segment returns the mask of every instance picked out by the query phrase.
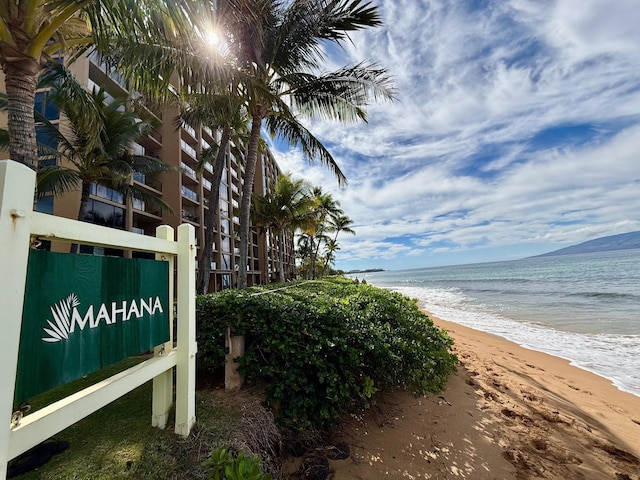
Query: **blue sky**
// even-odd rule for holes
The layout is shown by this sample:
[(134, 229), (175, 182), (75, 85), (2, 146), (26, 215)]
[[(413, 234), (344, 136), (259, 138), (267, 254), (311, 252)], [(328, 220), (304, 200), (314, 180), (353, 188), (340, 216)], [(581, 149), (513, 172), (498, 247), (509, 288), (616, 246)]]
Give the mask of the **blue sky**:
[(372, 268), (399, 269), (517, 259), (603, 236), (640, 230), (640, 6), (636, 0), (459, 0), (376, 0), (385, 26), (352, 35), (353, 43), (327, 61), (327, 70), (367, 59), (387, 68), (393, 77), (398, 99), (394, 102), (369, 106), (369, 123), (348, 125), (308, 120), (307, 127), (327, 145), (349, 181), (346, 187), (340, 189), (328, 170), (308, 164), (297, 150), (278, 146), (274, 153), (281, 168), (330, 191), (353, 220), (357, 236), (341, 235), (336, 266), (343, 269)]

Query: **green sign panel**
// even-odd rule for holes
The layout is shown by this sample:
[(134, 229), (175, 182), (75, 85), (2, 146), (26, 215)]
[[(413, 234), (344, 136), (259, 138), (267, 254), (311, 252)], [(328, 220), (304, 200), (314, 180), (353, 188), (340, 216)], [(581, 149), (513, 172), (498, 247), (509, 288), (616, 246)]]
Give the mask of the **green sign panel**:
[(141, 353), (169, 340), (169, 317), (171, 308), (168, 296), (168, 262), (140, 259), (78, 255), (30, 250), (22, 323), (15, 397), (16, 402), (24, 401), (39, 393), (71, 381), (128, 357)]

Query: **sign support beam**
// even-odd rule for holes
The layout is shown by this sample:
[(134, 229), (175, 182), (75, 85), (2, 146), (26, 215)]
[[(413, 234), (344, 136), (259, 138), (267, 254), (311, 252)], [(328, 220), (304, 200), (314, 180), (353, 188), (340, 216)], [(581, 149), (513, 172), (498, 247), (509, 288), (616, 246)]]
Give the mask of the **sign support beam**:
[(10, 161), (0, 161), (0, 246), (0, 304), (3, 310), (0, 322), (1, 333), (0, 338), (0, 383), (3, 393), (0, 397), (0, 419), (6, 426), (0, 429), (0, 478), (6, 478), (10, 447), (11, 432), (9, 426), (13, 410), (13, 393), (17, 369), (17, 362), (20, 338), (22, 311), (26, 280), (27, 262), (30, 243), (31, 223), (35, 186), (35, 172), (22, 164)]

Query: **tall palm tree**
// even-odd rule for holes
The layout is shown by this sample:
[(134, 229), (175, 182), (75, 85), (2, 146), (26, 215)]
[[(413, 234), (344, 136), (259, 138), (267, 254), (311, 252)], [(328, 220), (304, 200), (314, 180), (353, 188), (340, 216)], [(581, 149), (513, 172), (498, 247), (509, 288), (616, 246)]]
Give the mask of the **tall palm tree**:
[(335, 261), (335, 252), (341, 249), (335, 239), (329, 239), (325, 246), (325, 262), (323, 268), (323, 273), (322, 271), (323, 276), (327, 274), (329, 265), (332, 265)]
[(350, 233), (350, 234), (354, 235), (357, 233), (349, 227), (354, 223), (350, 218), (342, 213), (338, 213), (330, 216), (329, 221), (329, 230), (335, 233), (334, 240), (337, 241), (337, 238), (340, 232)]
[(139, 0), (135, 2), (121, 0), (0, 0), (0, 65), (5, 75), (5, 82), (8, 101), (8, 125), (10, 158), (36, 170), (38, 159), (33, 108), (38, 78), (47, 64), (54, 56), (64, 53), (73, 54), (92, 45), (98, 45), (108, 51), (108, 44), (113, 38), (124, 35), (135, 38), (139, 42), (151, 41), (159, 33), (165, 34), (169, 31), (188, 31), (188, 16), (191, 9), (189, 0)]
[(326, 219), (343, 214), (339, 204), (330, 193), (323, 192), (321, 187), (315, 187), (311, 193), (314, 203), (314, 213), (313, 220), (306, 225), (306, 231), (310, 234), (312, 247), (311, 254), (310, 275), (313, 280), (316, 276), (316, 266), (321, 245), (327, 242), (330, 238), (327, 234), (332, 231)]
[(329, 216), (328, 225), (328, 231), (335, 232), (335, 236), (326, 243), (325, 248), (327, 252), (323, 269), (324, 272), (334, 258), (333, 253), (339, 249), (337, 239), (340, 232), (345, 232), (354, 235), (357, 233), (349, 227), (354, 223), (351, 219), (342, 212), (337, 213)]
[[(105, 92), (101, 89), (85, 92), (64, 67), (58, 65), (61, 75), (55, 76), (59, 81), (52, 87), (49, 97), (66, 116), (69, 125), (59, 129), (43, 116), (38, 116), (40, 127), (49, 138), (53, 139), (58, 148), (45, 152), (60, 157), (70, 165), (60, 164), (43, 167), (38, 172), (37, 189), (40, 196), (61, 194), (74, 189), (81, 188), (81, 197), (77, 219), (84, 220), (92, 184), (102, 185), (120, 192), (125, 199), (134, 198), (169, 208), (161, 199), (132, 184), (132, 177), (137, 172), (153, 176), (172, 169), (158, 158), (129, 153), (133, 142), (143, 138), (153, 131), (153, 122), (141, 118), (142, 113), (126, 109), (126, 98), (115, 99), (107, 105)], [(90, 117), (85, 114), (90, 110), (95, 114)]]
[(310, 262), (312, 255), (313, 248), (311, 235), (303, 230), (298, 236), (297, 241), (296, 258), (301, 260), (297, 267), (298, 276), (299, 275), (306, 279), (310, 279)]
[(307, 158), (320, 161), (332, 170), (340, 183), (344, 183), (346, 179), (330, 153), (300, 122), (294, 111), (306, 116), (314, 115), (341, 121), (367, 120), (363, 108), (370, 100), (378, 98), (391, 99), (393, 94), (386, 71), (362, 64), (343, 68), (331, 73), (317, 74), (322, 65), (321, 46), (326, 43), (340, 43), (348, 38), (348, 33), (381, 24), (376, 8), (359, 0), (317, 0), (297, 1), (247, 0), (219, 0), (220, 15), (228, 19), (227, 26), (231, 29), (238, 70), (245, 76), (241, 88), (252, 120), (246, 158), (246, 165), (240, 213), (240, 261), (237, 286), (244, 289), (247, 285), (247, 266), (251, 203), (259, 141), (264, 121), (271, 134), (300, 147)]
[(209, 203), (209, 208), (204, 217), (205, 232), (203, 245), (198, 254), (198, 268), (196, 282), (196, 290), (201, 294), (208, 294), (211, 268), (212, 251), (214, 240), (214, 231), (217, 227), (219, 213), (220, 185), (228, 151), (231, 141), (236, 145), (241, 144), (240, 135), (245, 134), (248, 121), (245, 108), (239, 97), (219, 88), (217, 92), (205, 91), (182, 96), (183, 105), (179, 122), (193, 125), (204, 125), (216, 130), (220, 128), (221, 134), (219, 142), (211, 148), (202, 152), (198, 169), (201, 173), (207, 163), (213, 163), (213, 177), (208, 199)]
[(252, 213), (252, 223), (269, 231), (278, 238), (278, 270), (280, 283), (285, 281), (284, 257), (285, 233), (293, 235), (296, 229), (306, 221), (312, 211), (314, 203), (308, 194), (309, 188), (308, 183), (301, 179), (292, 179), (291, 172), (279, 176), (273, 188), (264, 196), (254, 195)]

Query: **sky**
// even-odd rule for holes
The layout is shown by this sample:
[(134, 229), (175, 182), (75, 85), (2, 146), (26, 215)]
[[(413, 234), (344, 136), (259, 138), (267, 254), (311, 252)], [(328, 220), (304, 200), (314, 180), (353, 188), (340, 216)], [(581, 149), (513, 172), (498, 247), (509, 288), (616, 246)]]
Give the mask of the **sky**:
[(385, 25), (350, 35), (353, 42), (328, 52), (326, 71), (365, 60), (387, 69), (394, 81), (396, 101), (367, 106), (368, 123), (348, 124), (304, 119), (304, 123), (327, 147), (348, 179), (348, 186), (340, 188), (328, 169), (307, 163), (298, 149), (274, 143), (274, 155), (282, 170), (305, 179), (331, 193), (354, 223), (355, 236), (341, 233), (335, 266), (344, 270), (374, 268), (391, 270), (509, 260), (540, 254), (602, 236), (640, 230), (640, 3), (634, 0), (374, 0)]

